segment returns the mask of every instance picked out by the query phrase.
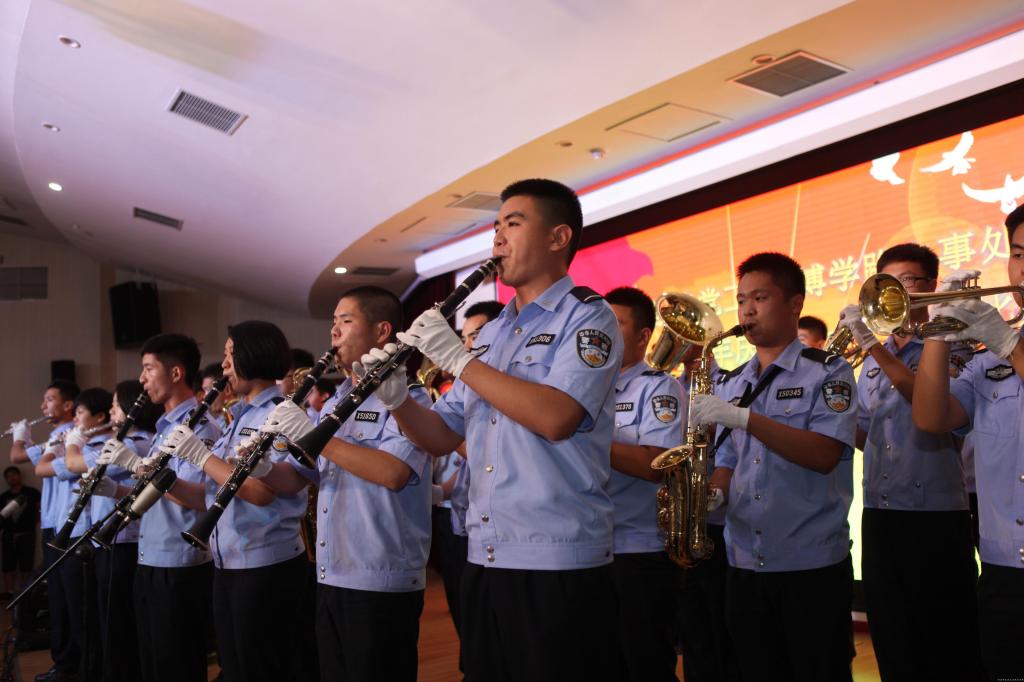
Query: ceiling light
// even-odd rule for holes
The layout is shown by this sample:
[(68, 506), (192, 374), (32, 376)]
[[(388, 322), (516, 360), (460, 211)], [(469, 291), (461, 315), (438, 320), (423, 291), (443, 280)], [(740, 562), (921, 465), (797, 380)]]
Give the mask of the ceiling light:
[(50, 123), (43, 123), (42, 126), (45, 129), (52, 132), (60, 132), (60, 127), (54, 124)]
[(572, 146), (574, 142), (566, 140), (564, 140), (556, 142), (556, 145), (562, 148), (567, 148)]
[(607, 152), (602, 148), (591, 148), (588, 152), (593, 159), (598, 160), (604, 158)]
[(764, 65), (771, 63), (774, 59), (772, 55), (766, 54), (761, 54), (754, 56), (751, 60), (752, 63), (759, 66)]
[(70, 48), (77, 49), (81, 47), (81, 43), (78, 41), (70, 37), (61, 35), (58, 39), (60, 43)]
[(339, 266), (334, 268), (334, 273), (340, 275), (345, 274), (349, 271), (346, 267), (342, 266)]
[(54, 190), (52, 191), (58, 192), (62, 191), (63, 187), (59, 183), (53, 182), (49, 182), (48, 185), (49, 189)]

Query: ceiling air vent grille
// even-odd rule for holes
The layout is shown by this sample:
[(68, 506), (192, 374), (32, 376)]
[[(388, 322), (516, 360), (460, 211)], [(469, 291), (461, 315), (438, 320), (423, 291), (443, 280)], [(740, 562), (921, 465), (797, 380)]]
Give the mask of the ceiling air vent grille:
[(234, 111), (184, 90), (179, 90), (168, 110), (172, 112), (201, 124), (215, 129), (230, 135), (234, 134), (242, 123), (247, 119), (246, 115)]
[(135, 206), (134, 211), (134, 217), (152, 222), (181, 231), (183, 224), (183, 220), (174, 218), (141, 208)]
[(798, 51), (768, 64), (730, 79), (730, 81), (752, 89), (779, 97), (784, 97), (800, 90), (825, 81), (848, 72), (848, 69), (802, 51)]
[(359, 266), (349, 272), (350, 276), (388, 277), (398, 272), (400, 268), (392, 267)]
[(479, 211), (496, 212), (499, 210), (502, 203), (499, 195), (485, 192), (471, 192), (448, 205), (448, 208), (466, 209)]

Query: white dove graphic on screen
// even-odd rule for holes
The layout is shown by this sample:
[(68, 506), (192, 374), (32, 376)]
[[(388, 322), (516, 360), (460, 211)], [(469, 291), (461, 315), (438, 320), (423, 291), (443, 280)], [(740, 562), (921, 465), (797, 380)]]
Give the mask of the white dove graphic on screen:
[(919, 170), (925, 173), (938, 173), (952, 170), (952, 175), (965, 174), (971, 169), (973, 163), (976, 159), (972, 157), (966, 157), (974, 142), (974, 137), (971, 130), (963, 133), (953, 150), (941, 153), (942, 161)]
[(1004, 214), (1008, 214), (1018, 206), (1017, 200), (1024, 196), (1024, 176), (1014, 181), (1010, 174), (1006, 174), (1003, 187), (991, 189), (975, 189), (964, 183), (960, 184), (966, 196), (980, 202), (991, 203), (1000, 202), (1000, 208)]
[(894, 168), (900, 157), (900, 153), (896, 152), (873, 160), (869, 175), (881, 182), (888, 182), (892, 185), (897, 185), (904, 184), (905, 180), (897, 175)]

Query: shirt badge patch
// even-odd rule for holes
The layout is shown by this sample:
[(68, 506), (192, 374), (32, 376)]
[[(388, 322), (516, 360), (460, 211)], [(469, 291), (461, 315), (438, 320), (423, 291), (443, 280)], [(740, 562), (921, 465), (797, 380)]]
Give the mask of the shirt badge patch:
[(543, 333), (532, 336), (526, 344), (526, 348), (535, 345), (548, 345), (552, 344), (557, 334)]
[(357, 411), (355, 417), (355, 421), (370, 422), (377, 422), (380, 413), (375, 411)]
[(985, 377), (993, 381), (1002, 381), (1014, 374), (1013, 366), (1001, 364), (986, 370)]
[(576, 339), (577, 353), (584, 363), (593, 368), (599, 368), (605, 365), (610, 355), (612, 344), (610, 337), (602, 331), (593, 329), (585, 329), (577, 332)]
[(655, 416), (660, 422), (667, 423), (673, 421), (678, 416), (678, 401), (676, 397), (671, 395), (660, 395), (652, 397), (652, 404)]
[(634, 402), (620, 402), (615, 404), (615, 408), (616, 412), (633, 411), (634, 409)]
[(866, 373), (866, 377), (870, 379), (873, 378), (878, 375), (880, 371), (880, 367), (875, 367), (870, 370)]
[(848, 410), (852, 402), (852, 388), (847, 382), (838, 380), (831, 380), (823, 383), (821, 390), (827, 405), (834, 412), (841, 413)]
[(797, 399), (803, 396), (804, 387), (794, 387), (792, 388), (781, 388), (777, 390), (776, 396), (776, 400), (780, 400)]

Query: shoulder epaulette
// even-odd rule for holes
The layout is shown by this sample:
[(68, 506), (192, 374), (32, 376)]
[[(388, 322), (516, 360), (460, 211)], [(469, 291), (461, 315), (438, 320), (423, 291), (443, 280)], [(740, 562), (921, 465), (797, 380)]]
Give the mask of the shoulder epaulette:
[(272, 398), (271, 399), (271, 403), (272, 402), (276, 405), (277, 405), (283, 402), (286, 398), (282, 396), (276, 396)]
[(642, 372), (642, 376), (661, 376), (665, 374), (665, 372), (661, 370), (652, 369), (650, 370), (646, 370)]
[(596, 301), (603, 300), (603, 297), (591, 288), (586, 286), (578, 286), (573, 288), (570, 292), (577, 299), (584, 303), (591, 303)]
[(743, 363), (731, 370), (727, 371), (719, 369), (719, 375), (716, 381), (716, 383), (722, 384), (740, 374), (745, 367), (748, 361)]
[(137, 441), (141, 442), (147, 439), (147, 436), (139, 434), (133, 434), (126, 437), (130, 440)]
[(822, 364), (827, 365), (840, 357), (838, 354), (828, 352), (824, 350), (815, 348), (804, 348), (801, 352), (801, 356)]

